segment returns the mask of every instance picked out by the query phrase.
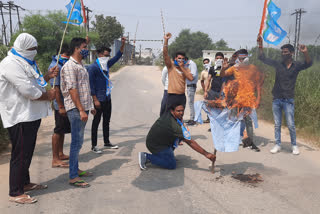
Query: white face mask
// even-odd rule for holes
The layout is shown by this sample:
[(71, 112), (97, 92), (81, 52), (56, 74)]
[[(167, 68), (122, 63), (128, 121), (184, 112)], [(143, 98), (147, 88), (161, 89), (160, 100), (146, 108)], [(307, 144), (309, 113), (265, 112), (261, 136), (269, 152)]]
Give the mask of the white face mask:
[(244, 65), (249, 65), (249, 58), (247, 57), (241, 62), (238, 58), (236, 61), (237, 64)]
[(111, 57), (99, 57), (99, 62), (103, 70), (107, 70), (107, 64), (110, 58)]
[(217, 59), (215, 62), (215, 70), (219, 69), (220, 70), (221, 70), (223, 63), (223, 59)]
[(203, 65), (205, 70), (208, 71), (210, 68), (211, 67), (210, 64), (205, 64)]
[(33, 61), (37, 53), (37, 50), (31, 50), (33, 51), (29, 50), (25, 50), (27, 51), (20, 52), (21, 55), (26, 58), (32, 61)]

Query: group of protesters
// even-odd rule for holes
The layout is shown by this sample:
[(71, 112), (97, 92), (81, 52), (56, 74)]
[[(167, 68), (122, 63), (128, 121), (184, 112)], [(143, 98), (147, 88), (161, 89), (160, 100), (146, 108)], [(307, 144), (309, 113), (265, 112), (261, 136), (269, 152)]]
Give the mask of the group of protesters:
[[(88, 118), (89, 110), (94, 116), (91, 131), (92, 151), (96, 153), (103, 153), (97, 146), (97, 131), (102, 116), (103, 118), (103, 138), (105, 148), (119, 148), (109, 142), (109, 126), (111, 114), (111, 93), (112, 85), (109, 74), (109, 68), (121, 58), (124, 49), (126, 38), (121, 39), (122, 44), (119, 51), (114, 57), (110, 58), (111, 51), (109, 47), (102, 46), (97, 51), (97, 60), (86, 68), (82, 61), (87, 58), (89, 54), (88, 46), (89, 38), (73, 38), (69, 44), (64, 44), (58, 48), (57, 53), (53, 58), (46, 75), (42, 74), (35, 60), (38, 46), (36, 38), (27, 33), (21, 33), (16, 39), (7, 56), (0, 62), (0, 110), (3, 126), (7, 128), (12, 146), (10, 165), (9, 186), (9, 200), (16, 203), (25, 204), (35, 203), (37, 200), (26, 193), (33, 190), (47, 189), (47, 185), (31, 183), (29, 169), (36, 143), (38, 131), (41, 123), (41, 119), (51, 114), (51, 101), (54, 109), (55, 126), (52, 138), (52, 152), (53, 156), (52, 163), (52, 168), (69, 168), (69, 184), (78, 187), (87, 187), (91, 186), (82, 177), (92, 176), (92, 172), (80, 170), (78, 162), (79, 155), (84, 139), (84, 131)], [(66, 133), (71, 133), (71, 140), (69, 156), (63, 153), (64, 138)], [(50, 80), (51, 90), (47, 85)]]
[[(41, 119), (51, 114), (50, 102), (54, 108), (55, 127), (52, 137), (52, 168), (69, 168), (69, 184), (81, 188), (91, 186), (82, 178), (92, 176), (92, 172), (80, 170), (78, 161), (79, 155), (84, 139), (84, 131), (90, 111), (94, 116), (91, 131), (92, 152), (101, 154), (102, 150), (97, 147), (97, 134), (101, 116), (103, 120), (103, 141), (106, 148), (118, 149), (109, 141), (109, 131), (112, 106), (111, 97), (112, 84), (109, 78), (109, 70), (121, 57), (123, 53), (126, 39), (121, 39), (122, 44), (119, 51), (114, 57), (110, 58), (111, 51), (110, 47), (100, 47), (97, 51), (97, 60), (86, 68), (82, 61), (88, 57), (89, 53), (88, 46), (89, 38), (73, 38), (69, 44), (65, 44), (57, 50), (57, 54), (53, 58), (46, 75), (42, 74), (34, 60), (37, 53), (37, 40), (31, 35), (27, 33), (21, 33), (16, 39), (6, 58), (0, 62), (0, 111), (3, 125), (8, 131), (12, 146), (9, 181), (9, 201), (24, 204), (34, 203), (38, 200), (25, 193), (34, 190), (47, 189), (46, 185), (31, 183), (29, 169), (36, 143), (37, 135), (41, 123)], [(152, 126), (146, 138), (146, 146), (151, 153), (139, 152), (139, 166), (144, 171), (148, 162), (166, 169), (176, 169), (174, 150), (184, 142), (214, 163), (216, 155), (206, 151), (192, 138), (188, 126), (196, 125), (194, 102), (198, 79), (198, 73), (196, 64), (187, 58), (184, 52), (177, 52), (172, 60), (168, 53), (168, 42), (172, 35), (168, 32), (164, 37), (163, 53), (165, 65), (162, 75), (162, 80), (165, 87), (159, 118)], [(258, 37), (259, 51), (259, 59), (266, 64), (275, 67), (276, 73), (275, 84), (273, 90), (273, 111), (275, 123), (275, 132), (276, 144), (270, 153), (278, 153), (281, 148), (281, 129), (282, 111), (284, 111), (290, 134), (293, 154), (299, 154), (299, 150), (296, 144), (296, 137), (294, 121), (294, 91), (296, 79), (300, 71), (313, 65), (305, 45), (299, 47), (305, 58), (305, 63), (296, 62), (292, 58), (294, 51), (293, 45), (288, 44), (281, 47), (282, 60), (278, 61), (266, 58), (263, 53), (262, 37)], [(232, 85), (231, 92), (235, 88), (240, 88), (239, 84), (228, 84), (244, 76), (249, 76), (248, 69), (256, 71), (256, 67), (250, 64), (248, 50), (242, 49), (235, 52), (229, 60), (225, 58), (222, 52), (216, 53), (214, 67), (208, 58), (203, 60), (204, 70), (201, 74), (200, 80), (207, 106), (211, 108), (228, 108), (232, 102), (229, 96), (230, 91), (224, 90)], [(241, 123), (240, 135), (243, 136), (243, 145), (257, 151), (261, 151), (253, 142), (253, 130), (252, 121), (248, 114), (244, 114)], [(255, 98), (255, 105), (250, 107), (250, 112), (260, 104), (262, 84), (258, 83), (254, 88)], [(65, 155), (63, 151), (64, 138), (66, 133), (71, 133), (70, 155)], [(187, 90), (190, 119), (185, 125), (183, 118), (187, 100), (185, 92)], [(211, 122), (212, 116), (208, 114), (207, 122)], [(51, 89), (46, 84), (50, 81)], [(243, 134), (246, 128), (247, 136)], [(240, 106), (244, 109), (248, 106)]]
[[(194, 107), (194, 97), (196, 90), (198, 78), (198, 73), (193, 61), (188, 59), (185, 53), (180, 51), (175, 53), (172, 61), (168, 54), (168, 41), (171, 37), (171, 33), (167, 33), (164, 37), (163, 55), (165, 64), (162, 74), (162, 82), (164, 86), (164, 93), (161, 104), (160, 117), (153, 125), (149, 131), (146, 141), (146, 145), (151, 154), (146, 152), (139, 152), (139, 165), (142, 171), (146, 169), (148, 163), (167, 169), (176, 169), (176, 160), (174, 156), (174, 151), (182, 142), (186, 142), (190, 147), (214, 162), (216, 158), (216, 149), (213, 155), (206, 151), (194, 140), (191, 137), (188, 127), (196, 125)], [(206, 105), (205, 109), (224, 108), (234, 108), (234, 103), (240, 88), (251, 81), (252, 85), (252, 96), (254, 104), (250, 106), (243, 105), (236, 108), (243, 113), (240, 122), (239, 130), (242, 141), (236, 147), (241, 143), (246, 147), (258, 152), (261, 150), (253, 143), (254, 137), (251, 113), (255, 111), (259, 107), (261, 98), (261, 90), (263, 82), (263, 76), (255, 74), (259, 72), (257, 67), (250, 63), (249, 55), (247, 49), (240, 49), (234, 53), (230, 59), (225, 58), (222, 52), (216, 52), (214, 63), (212, 67), (209, 59), (203, 59), (204, 71), (201, 72), (200, 81), (204, 94), (204, 98)], [(312, 65), (312, 61), (305, 45), (300, 45), (299, 50), (304, 54), (305, 60), (303, 63), (299, 62), (293, 60), (294, 48), (291, 44), (286, 44), (281, 47), (281, 60), (273, 60), (265, 57), (263, 53), (263, 40), (260, 35), (257, 40), (259, 47), (259, 58), (262, 62), (275, 68), (276, 76), (273, 91), (272, 89), (273, 99), (272, 107), (275, 124), (275, 133), (276, 145), (269, 151), (274, 154), (280, 151), (281, 147), (281, 134), (282, 112), (284, 112), (288, 127), (290, 132), (292, 151), (293, 155), (298, 155), (300, 152), (296, 143), (296, 136), (294, 120), (294, 92), (296, 80), (300, 71), (306, 69)], [(185, 89), (187, 86), (188, 101), (190, 108), (190, 120), (184, 124), (183, 116), (186, 105)], [(235, 85), (233, 80), (239, 79), (243, 78), (248, 81), (238, 81)], [(229, 90), (224, 90), (227, 84)], [(209, 116), (205, 122), (210, 122)], [(251, 78), (256, 75), (258, 78)], [(247, 135), (244, 134), (245, 128)], [(210, 114), (211, 110), (206, 112)], [(218, 133), (212, 133), (213, 136)], [(219, 142), (214, 142), (215, 145)]]

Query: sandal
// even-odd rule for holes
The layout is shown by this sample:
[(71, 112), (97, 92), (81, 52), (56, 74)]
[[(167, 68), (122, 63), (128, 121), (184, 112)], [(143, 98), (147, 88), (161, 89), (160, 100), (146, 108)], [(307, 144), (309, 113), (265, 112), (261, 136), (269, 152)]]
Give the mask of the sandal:
[(24, 192), (26, 192), (34, 190), (41, 190), (46, 189), (49, 187), (46, 185), (38, 184), (30, 183), (30, 185), (29, 183), (30, 187), (24, 187)]
[(77, 175), (79, 175), (79, 177), (89, 177), (93, 176), (93, 173), (91, 172), (83, 171)]
[(20, 204), (32, 204), (38, 201), (37, 200), (37, 199), (31, 197), (28, 195), (24, 194), (22, 195), (13, 197), (9, 197), (9, 201), (12, 202), (14, 202)]
[(90, 187), (90, 184), (86, 182), (83, 180), (79, 180), (75, 182), (71, 183), (70, 181), (69, 184), (75, 187), (85, 188)]

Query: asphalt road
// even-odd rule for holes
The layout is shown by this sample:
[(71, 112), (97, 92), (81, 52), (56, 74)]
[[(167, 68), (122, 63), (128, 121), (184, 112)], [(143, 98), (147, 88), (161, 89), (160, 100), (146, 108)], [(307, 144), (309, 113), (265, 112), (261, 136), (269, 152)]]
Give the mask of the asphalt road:
[[(166, 170), (155, 167), (149, 167), (147, 171), (140, 171), (138, 164), (138, 151), (146, 151), (145, 141), (147, 132), (159, 115), (160, 105), (163, 89), (160, 79), (161, 72), (157, 67), (147, 66), (131, 66), (123, 69), (111, 77), (115, 86), (112, 93), (113, 111), (111, 121), (111, 142), (119, 146), (118, 150), (104, 150), (103, 154), (98, 155), (91, 152), (90, 132), (92, 115), (87, 124), (85, 134), (85, 140), (80, 157), (80, 165), (81, 169), (93, 171), (94, 176), (86, 180), (91, 184), (91, 188), (81, 189), (72, 187), (68, 183), (68, 169), (51, 169), (51, 138), (54, 122), (52, 117), (43, 119), (31, 168), (31, 181), (50, 185), (47, 190), (31, 192), (32, 196), (38, 198), (38, 203), (31, 205), (19, 205), (8, 202), (8, 185), (9, 161), (10, 153), (2, 154), (0, 158), (0, 213), (62, 213), (135, 213), (139, 214), (146, 213), (263, 213), (319, 213), (320, 207), (320, 153), (318, 149), (298, 138), (301, 153), (298, 157), (291, 154), (288, 133), (283, 130), (283, 151), (273, 156), (269, 151), (273, 145), (273, 125), (259, 120), (260, 127), (255, 130), (257, 144), (261, 149), (260, 153), (241, 148), (239, 152), (231, 153), (218, 153), (216, 173), (212, 175), (208, 167), (210, 163), (206, 158), (194, 151), (186, 145), (179, 147), (175, 153), (178, 161), (176, 170)], [(208, 131), (209, 125), (205, 124), (190, 128), (193, 138), (208, 151), (213, 151), (212, 137)], [(263, 182), (256, 184), (245, 183), (234, 179), (231, 175), (240, 174), (253, 174), (258, 173), (263, 177)], [(69, 152), (70, 137), (66, 136), (65, 152)], [(98, 146), (103, 147), (102, 132), (100, 128)], [(189, 119), (188, 108), (184, 119)], [(202, 99), (198, 94), (197, 99)]]

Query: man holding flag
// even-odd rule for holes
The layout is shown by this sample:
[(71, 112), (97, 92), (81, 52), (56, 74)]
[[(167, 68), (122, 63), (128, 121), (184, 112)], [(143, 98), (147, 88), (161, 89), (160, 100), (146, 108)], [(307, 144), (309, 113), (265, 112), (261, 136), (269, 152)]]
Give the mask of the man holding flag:
[(304, 63), (293, 61), (294, 47), (290, 44), (286, 44), (281, 47), (281, 51), (282, 61), (278, 61), (266, 58), (263, 52), (263, 39), (270, 44), (278, 45), (287, 34), (278, 24), (277, 21), (281, 15), (281, 9), (276, 6), (271, 0), (265, 0), (263, 15), (261, 23), (259, 35), (257, 40), (259, 48), (259, 59), (266, 64), (275, 68), (276, 72), (275, 84), (272, 91), (273, 97), (273, 112), (275, 124), (275, 133), (276, 145), (269, 151), (274, 154), (280, 151), (281, 147), (281, 134), (282, 114), (282, 110), (284, 111), (287, 123), (289, 129), (292, 147), (292, 153), (297, 156), (300, 152), (296, 144), (296, 135), (294, 119), (294, 93), (296, 80), (300, 71), (306, 69), (312, 65), (312, 61), (305, 45), (300, 45), (299, 48), (304, 55), (305, 59)]

